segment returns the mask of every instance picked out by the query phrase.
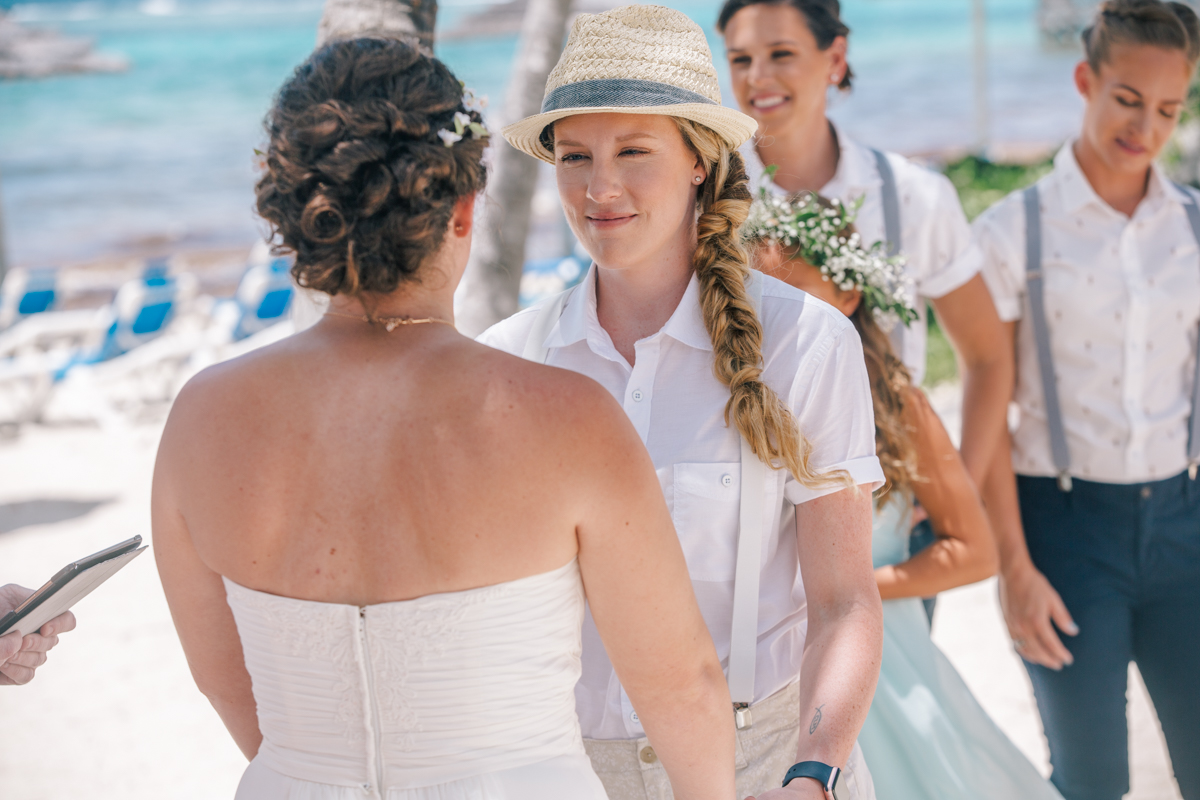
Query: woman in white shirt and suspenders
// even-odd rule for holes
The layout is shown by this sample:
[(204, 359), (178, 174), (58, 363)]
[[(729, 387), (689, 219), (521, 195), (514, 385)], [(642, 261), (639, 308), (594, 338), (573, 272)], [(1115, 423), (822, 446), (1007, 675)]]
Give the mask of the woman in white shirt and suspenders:
[(1154, 701), (1184, 799), (1200, 798), (1200, 488), (1196, 474), (1200, 448), (1197, 330), (1200, 322), (1200, 211), (1195, 190), (1172, 184), (1154, 162), (1181, 115), (1200, 48), (1196, 13), (1183, 4), (1148, 0), (1108, 0), (1083, 35), (1087, 58), (1076, 67), (1075, 82), (1086, 103), (1082, 133), (1058, 152), (1052, 172), (1036, 184), (1003, 200), (975, 221), (975, 232), (985, 254), (984, 274), (1014, 346), (1018, 370), (1014, 395), (1022, 414), (1010, 441), (1017, 488), (996, 469), (985, 490), (1001, 555), (1001, 597), (1010, 633), (1031, 677), (1051, 753), (1052, 780), (1068, 800), (1118, 800), (1129, 788), (1126, 701), (1128, 663), (1136, 662)]
[[(494, 326), (480, 340), (504, 350), (591, 376), (620, 401), (651, 454), (687, 560), (694, 590), (728, 674), (737, 728), (738, 798), (874, 798), (873, 788), (855, 739), (870, 703), (878, 673), (881, 642), (880, 601), (871, 570), (871, 491), (883, 481), (874, 446), (871, 401), (859, 338), (840, 312), (748, 267), (738, 230), (751, 204), (739, 147), (754, 131), (754, 120), (721, 105), (717, 77), (702, 29), (680, 12), (652, 6), (626, 6), (599, 15), (579, 15), (546, 88), (542, 113), (504, 129), (511, 145), (554, 165), (567, 220), (595, 262), (580, 286)], [(611, 800), (665, 800), (672, 796), (657, 755), (591, 627), (585, 623), (582, 677), (575, 692), (586, 748)]]
[[(733, 91), (741, 109), (760, 124), (753, 141), (742, 148), (755, 192), (759, 186), (782, 196), (808, 190), (846, 203), (863, 198), (855, 224), (865, 243), (887, 242), (889, 254), (903, 253), (917, 292), (919, 321), (893, 331), (893, 346), (919, 387), (925, 374), (927, 300), (932, 303), (964, 366), (962, 457), (975, 483), (981, 483), (1004, 431), (1005, 399), (1011, 390), (1012, 368), (1003, 351), (999, 321), (979, 272), (981, 260), (954, 188), (947, 178), (917, 165), (900, 155), (875, 150), (849, 137), (825, 116), (829, 87), (849, 91), (853, 75), (846, 58), (849, 29), (841, 20), (839, 0), (726, 0), (716, 24), (725, 41)], [(777, 168), (773, 175), (763, 178), (764, 165)]]

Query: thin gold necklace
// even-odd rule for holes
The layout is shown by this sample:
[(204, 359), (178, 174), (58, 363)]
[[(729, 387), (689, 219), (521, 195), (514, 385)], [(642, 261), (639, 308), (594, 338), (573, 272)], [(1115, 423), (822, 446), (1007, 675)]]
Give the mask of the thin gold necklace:
[(391, 332), (399, 326), (432, 323), (438, 323), (453, 326), (453, 321), (437, 318), (383, 317), (373, 317), (366, 315), (350, 314), (328, 310), (324, 314), (360, 320), (372, 324), (378, 323), (383, 324), (387, 332)]

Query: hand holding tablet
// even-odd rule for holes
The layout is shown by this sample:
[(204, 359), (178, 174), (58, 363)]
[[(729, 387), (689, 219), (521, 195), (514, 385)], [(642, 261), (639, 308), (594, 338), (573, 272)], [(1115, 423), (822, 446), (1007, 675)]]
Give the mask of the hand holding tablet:
[[(58, 643), (58, 635), (74, 629), (77, 624), (74, 615), (68, 610), (43, 625), (38, 632), (23, 636), (19, 631), (12, 631), (0, 637), (0, 685), (22, 685), (32, 680), (36, 669), (46, 662), (46, 653)], [(10, 611), (33, 594), (34, 590), (14, 584), (0, 586), (0, 614)]]
[(47, 651), (57, 644), (57, 635), (74, 629), (76, 623), (70, 608), (143, 551), (140, 535), (64, 567), (36, 592), (14, 584), (0, 587), (0, 669), (0, 685), (24, 684), (33, 678), (35, 669), (45, 663)]

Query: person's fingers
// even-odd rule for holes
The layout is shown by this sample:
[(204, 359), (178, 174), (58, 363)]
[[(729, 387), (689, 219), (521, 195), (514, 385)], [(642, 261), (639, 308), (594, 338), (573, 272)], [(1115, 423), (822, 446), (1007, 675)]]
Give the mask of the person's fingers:
[(35, 669), (45, 664), (48, 657), (44, 651), (25, 650), (18, 653), (11, 658), (6, 665), (13, 665)]
[(1038, 638), (1031, 634), (1027, 637), (1014, 639), (1014, 646), (1019, 655), (1027, 661), (1054, 669), (1058, 669), (1058, 665), (1042, 645)]
[(22, 642), (21, 651), (31, 651), (46, 652), (58, 644), (58, 636), (45, 636), (35, 633), (26, 635)]
[(34, 678), (35, 670), (32, 668), (16, 664), (10, 662), (0, 667), (0, 675), (7, 679), (7, 683), (11, 685), (24, 685)]
[(0, 666), (7, 662), (15, 655), (21, 651), (23, 640), (19, 633), (15, 631), (0, 637)]
[(41, 635), (49, 637), (68, 632), (75, 629), (76, 625), (76, 619), (72, 612), (67, 611), (43, 625), (39, 632)]
[(1052, 624), (1048, 608), (1046, 612), (1038, 621), (1035, 632), (1035, 639), (1053, 660), (1053, 664), (1046, 664), (1057, 670), (1066, 665), (1070, 665), (1073, 661), (1073, 657), (1068, 649), (1063, 644)]
[(16, 607), (26, 600), (29, 596), (33, 594), (33, 590), (16, 584), (8, 584), (0, 587), (0, 611), (6, 612)]
[(1009, 614), (1008, 627), (1016, 652), (1027, 661), (1054, 669), (1060, 669), (1062, 665), (1061, 658), (1057, 657), (1042, 632), (1043, 625), (1053, 635), (1049, 622), (1048, 610), (1037, 611), (1042, 604), (1032, 601), (1022, 606), (1018, 613)]
[(1058, 593), (1051, 588), (1052, 596), (1050, 602), (1050, 615), (1059, 630), (1070, 636), (1075, 636), (1079, 633), (1079, 629)]

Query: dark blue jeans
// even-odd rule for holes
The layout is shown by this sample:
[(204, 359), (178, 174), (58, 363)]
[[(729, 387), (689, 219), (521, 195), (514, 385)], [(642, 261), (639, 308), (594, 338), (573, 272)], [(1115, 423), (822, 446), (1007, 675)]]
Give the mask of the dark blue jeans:
[(1021, 514), (1032, 561), (1059, 593), (1080, 629), (1077, 637), (1061, 636), (1075, 662), (1058, 672), (1026, 662), (1050, 748), (1053, 782), (1067, 800), (1119, 800), (1129, 789), (1128, 742), (1126, 715), (1128, 662), (1136, 662), (1151, 696), (1163, 728), (1179, 788), (1185, 800), (1200, 800), (1200, 480), (1193, 481), (1186, 474), (1147, 484), (1124, 485), (1075, 480), (1073, 492), (1061, 492), (1052, 478), (1017, 477)]

